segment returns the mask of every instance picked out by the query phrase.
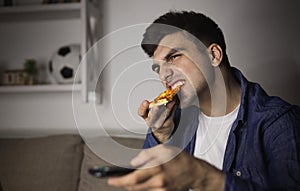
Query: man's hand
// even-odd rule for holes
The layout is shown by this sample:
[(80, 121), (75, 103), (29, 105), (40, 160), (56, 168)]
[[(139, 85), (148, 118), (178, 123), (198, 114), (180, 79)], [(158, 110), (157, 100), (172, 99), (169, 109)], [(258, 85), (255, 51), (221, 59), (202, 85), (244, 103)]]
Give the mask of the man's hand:
[(222, 172), (204, 161), (194, 158), (187, 153), (178, 149), (178, 148), (162, 145), (158, 145), (158, 146), (141, 151), (130, 163), (134, 166), (140, 166), (140, 168), (129, 174), (121, 177), (108, 178), (108, 184), (113, 186), (126, 188), (128, 190), (163, 190), (178, 191), (187, 190), (191, 188), (196, 191), (196, 190), (207, 191), (207, 190), (214, 191), (220, 191), (224, 190), (225, 177)]
[(170, 137), (172, 133), (174, 128), (174, 124), (173, 120), (176, 108), (176, 103), (175, 101), (169, 102), (166, 106), (162, 105), (160, 106), (156, 106), (152, 107), (149, 111), (149, 102), (145, 100), (146, 101), (143, 101), (138, 110), (138, 114), (146, 121), (147, 126), (151, 129), (153, 134), (160, 143), (163, 143), (167, 141)]

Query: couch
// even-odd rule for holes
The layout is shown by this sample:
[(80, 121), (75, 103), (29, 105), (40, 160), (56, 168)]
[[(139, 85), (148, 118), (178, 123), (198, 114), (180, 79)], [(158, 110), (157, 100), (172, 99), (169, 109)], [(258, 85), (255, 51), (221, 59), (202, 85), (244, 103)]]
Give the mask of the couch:
[[(7, 191), (97, 191), (104, 191), (123, 190), (121, 189), (108, 186), (105, 179), (100, 179), (93, 177), (88, 174), (88, 168), (98, 165), (109, 165), (109, 163), (103, 160), (93, 153), (89, 147), (87, 146), (79, 135), (69, 134), (65, 134), (61, 135), (56, 135), (32, 138), (0, 138), (0, 190)], [(113, 137), (118, 142), (132, 148), (141, 148), (143, 143), (143, 139), (131, 138), (127, 138)], [(99, 140), (107, 138), (104, 137), (99, 137)], [(103, 144), (103, 148), (107, 145)]]

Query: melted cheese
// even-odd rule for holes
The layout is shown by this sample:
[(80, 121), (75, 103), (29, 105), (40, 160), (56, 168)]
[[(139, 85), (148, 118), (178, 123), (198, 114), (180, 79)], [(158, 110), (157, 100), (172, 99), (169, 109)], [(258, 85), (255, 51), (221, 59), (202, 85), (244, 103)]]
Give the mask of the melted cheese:
[(179, 92), (181, 86), (177, 86), (177, 87), (173, 89), (169, 88), (162, 93), (152, 101), (150, 103), (149, 108), (153, 107), (154, 106), (165, 105), (169, 102), (173, 100), (174, 96)]

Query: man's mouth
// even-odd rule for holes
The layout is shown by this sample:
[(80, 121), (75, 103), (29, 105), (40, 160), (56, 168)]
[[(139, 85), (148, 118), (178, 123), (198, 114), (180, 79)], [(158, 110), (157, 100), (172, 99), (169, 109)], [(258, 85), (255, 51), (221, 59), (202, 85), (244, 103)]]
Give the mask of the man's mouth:
[(174, 89), (179, 86), (180, 87), (184, 85), (185, 83), (185, 81), (184, 80), (180, 80), (174, 83), (175, 84), (170, 85), (171, 89)]

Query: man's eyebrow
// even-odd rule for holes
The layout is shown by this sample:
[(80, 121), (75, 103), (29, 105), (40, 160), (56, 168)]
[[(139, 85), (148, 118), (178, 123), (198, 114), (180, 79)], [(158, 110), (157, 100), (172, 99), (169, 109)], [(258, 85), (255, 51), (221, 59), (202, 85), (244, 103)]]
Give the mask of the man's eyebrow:
[[(184, 48), (172, 48), (164, 58), (165, 61), (168, 61), (172, 55), (180, 51), (187, 50)], [(152, 65), (152, 71), (153, 69), (154, 68), (156, 67), (159, 66), (159, 63), (158, 63), (154, 61)]]
[(169, 60), (172, 55), (180, 51), (182, 51), (186, 49), (184, 48), (172, 48), (164, 58), (164, 60)]

